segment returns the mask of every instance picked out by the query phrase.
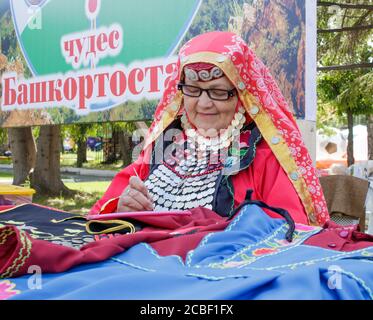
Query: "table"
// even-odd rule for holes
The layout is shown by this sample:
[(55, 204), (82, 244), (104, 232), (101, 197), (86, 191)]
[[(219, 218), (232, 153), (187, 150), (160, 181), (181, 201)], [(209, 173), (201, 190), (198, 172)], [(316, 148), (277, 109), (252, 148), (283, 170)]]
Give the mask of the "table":
[(13, 205), (18, 205), (26, 203), (31, 203), (32, 201), (32, 197), (35, 192), (35, 190), (34, 189), (8, 184), (0, 184), (0, 206)]

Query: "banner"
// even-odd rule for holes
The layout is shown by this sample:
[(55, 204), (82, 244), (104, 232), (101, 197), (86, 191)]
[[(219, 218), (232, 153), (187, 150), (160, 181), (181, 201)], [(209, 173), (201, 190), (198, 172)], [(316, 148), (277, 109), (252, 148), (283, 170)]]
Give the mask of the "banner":
[[(1, 99), (0, 126), (8, 127), (85, 122), (130, 121), (151, 120), (157, 102), (174, 71), (177, 52), (181, 45), (199, 33), (215, 30), (231, 30), (242, 36), (271, 70), (297, 118), (306, 119), (306, 108), (311, 109), (310, 114), (314, 117), (315, 104), (307, 108), (305, 99), (306, 23), (306, 4), (304, 0), (287, 1), (287, 7), (283, 6), (281, 0), (268, 1), (260, 0), (243, 1), (205, 0), (140, 0), (132, 1), (108, 0), (0, 0), (0, 7), (4, 7), (4, 2), (8, 2), (9, 10), (2, 15), (11, 15), (18, 46), (29, 74), (5, 67), (1, 71)], [(9, 66), (14, 57), (1, 46), (1, 51)], [(0, 36), (3, 44), (12, 32), (1, 30)], [(0, 26), (4, 28), (2, 20)]]

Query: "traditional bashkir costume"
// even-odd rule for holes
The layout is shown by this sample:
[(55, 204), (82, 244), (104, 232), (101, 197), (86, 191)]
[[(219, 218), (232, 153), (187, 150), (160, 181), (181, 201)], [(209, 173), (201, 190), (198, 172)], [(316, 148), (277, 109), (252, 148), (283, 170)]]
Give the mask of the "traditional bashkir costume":
[[(92, 208), (91, 213), (115, 212), (117, 208), (118, 198), (129, 183), (129, 178), (138, 172), (147, 187), (155, 202), (155, 210), (182, 210), (201, 206), (209, 208), (223, 216), (230, 216), (235, 208), (244, 200), (247, 190), (253, 190), (252, 198), (263, 201), (272, 206), (286, 209), (296, 222), (308, 224), (323, 225), (329, 218), (324, 197), (309, 154), (305, 146), (296, 122), (279, 89), (268, 70), (239, 36), (228, 32), (211, 32), (195, 37), (183, 46), (180, 52), (175, 73), (168, 83), (163, 96), (158, 106), (143, 149), (137, 161), (118, 173), (104, 195)], [(217, 136), (210, 138), (200, 134), (189, 121), (183, 106), (183, 94), (180, 87), (185, 76), (198, 81), (209, 81), (225, 75), (234, 86), (239, 99), (236, 109), (236, 113), (230, 125)], [(271, 212), (267, 212), (270, 216), (276, 216)]]

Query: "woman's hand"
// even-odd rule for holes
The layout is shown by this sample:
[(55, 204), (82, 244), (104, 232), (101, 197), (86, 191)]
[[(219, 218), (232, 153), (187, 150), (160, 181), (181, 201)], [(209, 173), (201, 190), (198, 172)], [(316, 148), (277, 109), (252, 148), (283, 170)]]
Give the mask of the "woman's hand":
[(125, 189), (121, 195), (119, 199), (117, 210), (119, 212), (147, 211), (153, 211), (153, 202), (151, 198), (147, 188), (143, 182), (137, 176), (132, 176), (129, 181), (129, 185)]

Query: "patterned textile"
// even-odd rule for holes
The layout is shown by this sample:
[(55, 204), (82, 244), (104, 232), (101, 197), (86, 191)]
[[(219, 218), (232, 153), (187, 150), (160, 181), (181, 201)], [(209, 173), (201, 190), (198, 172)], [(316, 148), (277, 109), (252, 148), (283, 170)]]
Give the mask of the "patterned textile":
[(224, 76), (224, 74), (222, 70), (214, 65), (212, 64), (196, 63), (194, 64), (188, 65), (188, 67), (184, 69), (185, 76), (188, 78), (193, 81), (209, 81), (215, 79), (217, 79)]
[[(305, 245), (305, 241), (320, 233), (322, 228), (296, 224), (292, 243), (284, 240), (289, 227), (284, 220), (271, 218), (255, 205), (246, 205), (231, 220), (212, 230), (223, 218), (206, 209), (194, 212), (192, 219), (178, 217), (163, 221), (161, 225), (176, 228), (173, 232), (152, 231), (158, 236), (158, 241), (151, 241), (150, 233), (140, 241), (134, 241), (126, 251), (117, 252), (115, 256), (102, 261), (64, 269), (62, 273), (41, 275), (39, 289), (30, 288), (30, 275), (26, 274), (18, 278), (0, 280), (0, 296), (7, 299), (202, 299), (373, 299), (373, 246), (369, 245), (362, 249), (344, 252)], [(97, 255), (114, 243), (144, 234), (144, 230), (132, 235), (123, 235), (110, 240), (103, 240), (84, 246), (93, 248)], [(190, 240), (198, 235), (200, 229), (207, 231), (195, 242)], [(44, 252), (44, 257), (40, 261), (50, 258), (55, 252)], [(160, 223), (161, 217), (153, 222)], [(64, 260), (70, 260), (67, 253)], [(37, 264), (38, 260), (34, 258), (33, 263)], [(55, 263), (64, 264), (63, 260)], [(89, 255), (88, 249), (84, 255)], [(0, 253), (0, 267), (2, 262)]]
[(0, 228), (6, 226), (15, 226), (20, 230), (25, 231), (34, 239), (46, 240), (52, 243), (75, 248), (79, 248), (85, 244), (92, 242), (94, 239), (92, 235), (87, 232), (85, 227), (86, 223), (86, 219), (80, 215), (73, 215), (69, 213), (46, 207), (41, 206), (34, 204), (26, 204), (12, 208), (12, 209), (0, 211)]
[(359, 223), (359, 219), (354, 218), (356, 217), (352, 217), (342, 214), (335, 213), (330, 216), (332, 221), (333, 221), (339, 224), (344, 226), (353, 224), (357, 224)]

